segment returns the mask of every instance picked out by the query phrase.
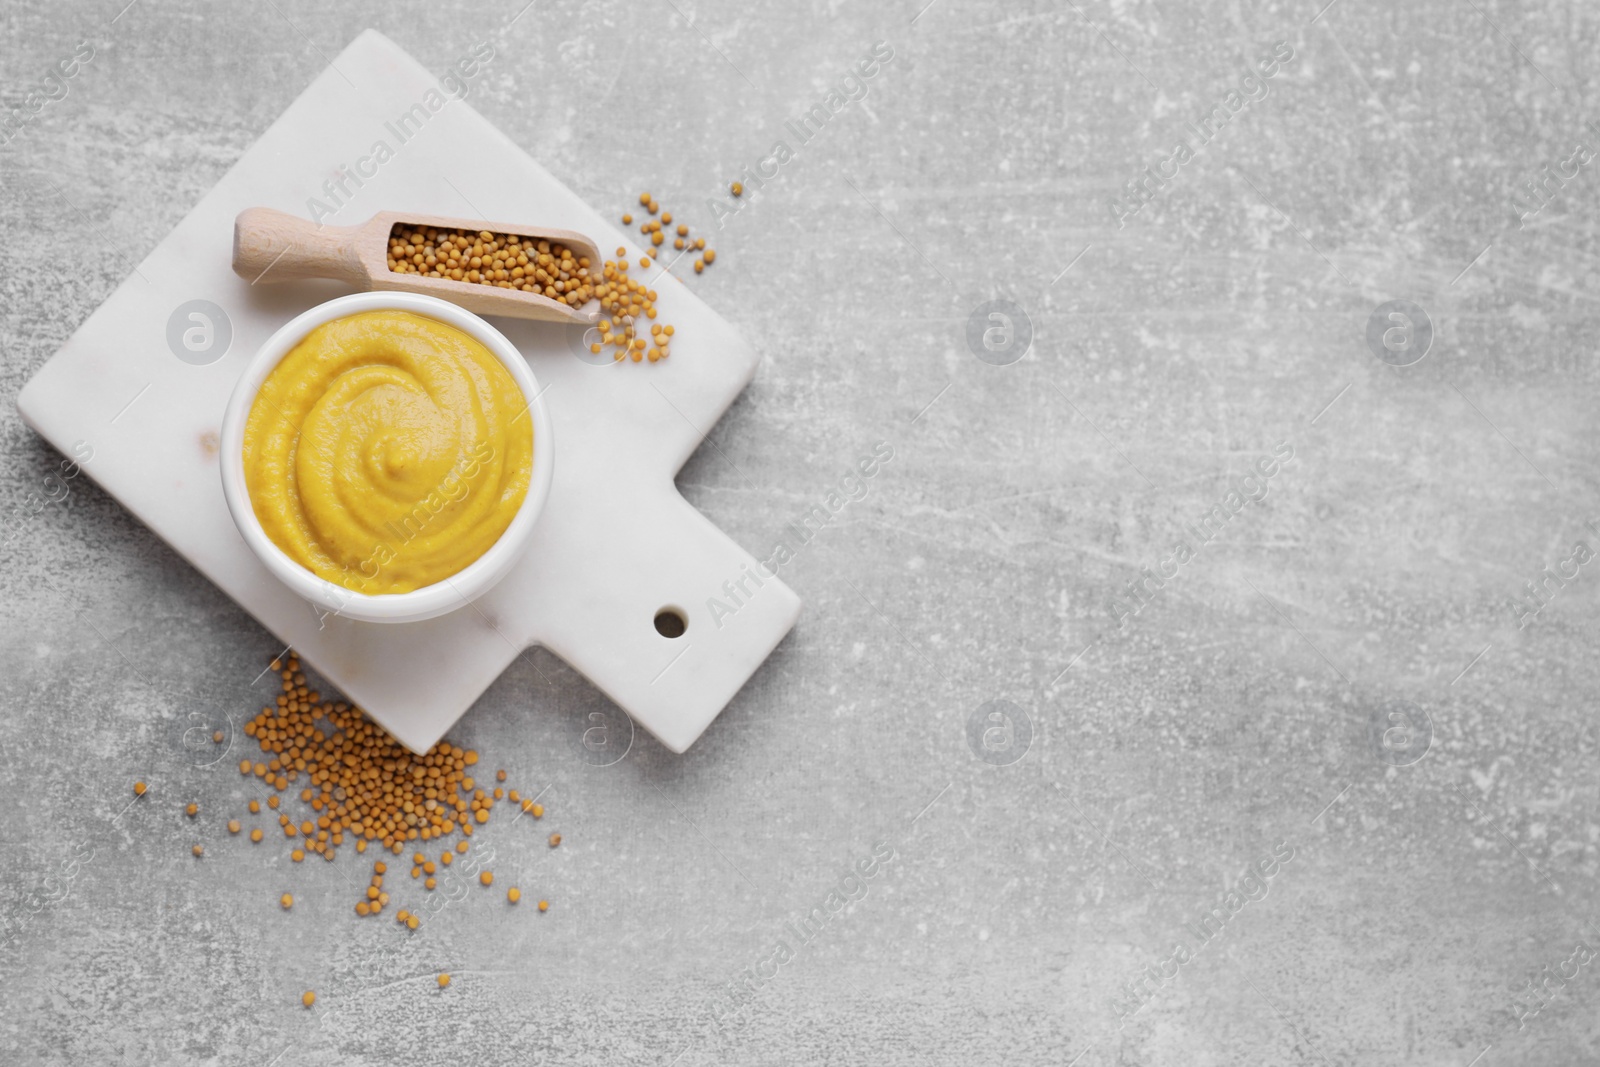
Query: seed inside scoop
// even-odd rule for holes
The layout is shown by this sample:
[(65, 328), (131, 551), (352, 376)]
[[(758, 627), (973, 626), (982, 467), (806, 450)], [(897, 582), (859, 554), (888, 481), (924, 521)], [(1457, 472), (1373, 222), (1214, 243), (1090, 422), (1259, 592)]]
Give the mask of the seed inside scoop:
[[(615, 361), (657, 362), (670, 356), (673, 326), (657, 322), (656, 292), (630, 276), (625, 248), (618, 247), (616, 260), (607, 260), (597, 271), (588, 256), (579, 256), (563, 244), (512, 234), (412, 226), (400, 222), (391, 231), (387, 262), (390, 271), (536, 293), (578, 309), (598, 297), (604, 316), (588, 345), (592, 354), (599, 354), (609, 347)], [(647, 256), (638, 263), (641, 269), (650, 267), (652, 260)], [(643, 336), (644, 323), (649, 322), (649, 340)]]
[(503, 233), (409, 226), (400, 222), (391, 229), (387, 264), (391, 271), (536, 293), (579, 308), (595, 297), (590, 260), (562, 244)]

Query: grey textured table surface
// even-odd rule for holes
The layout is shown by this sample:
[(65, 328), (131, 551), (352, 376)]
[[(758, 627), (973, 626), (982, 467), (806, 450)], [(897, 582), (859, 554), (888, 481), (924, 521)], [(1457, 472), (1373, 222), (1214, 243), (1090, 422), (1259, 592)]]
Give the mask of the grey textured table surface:
[[(468, 895), (409, 938), (348, 911), (350, 864), (296, 865), (226, 837), (248, 783), (184, 739), (198, 723), (236, 729), (269, 692), (273, 639), (86, 479), (55, 481), (58, 458), (4, 405), (0, 801), (9, 812), (0, 877), (0, 1062), (315, 1064), (535, 1063), (1578, 1064), (1600, 1057), (1595, 627), (1600, 476), (1592, 456), (1596, 226), (1595, 7), (1553, 0), (1199, 4), (921, 2), (872, 6), (705, 3), (187, 4), (21, 0), (0, 10), (0, 95), (17, 112), (0, 147), (0, 311), (8, 398), (349, 40), (376, 26), (440, 74), (484, 39), (496, 56), (471, 82), (471, 103), (598, 207), (620, 213), (644, 187), (714, 238), (717, 267), (688, 281), (761, 348), (760, 374), (680, 479), (691, 500), (760, 557), (883, 441), (895, 454), (783, 571), (807, 604), (799, 625), (695, 748), (676, 758), (642, 735), (613, 763), (583, 737), (615, 710), (554, 657), (526, 653), (452, 733), (544, 794), (564, 846), (491, 825), (498, 866), (553, 908), (508, 910), (499, 894)], [(747, 168), (778, 172), (717, 227), (727, 179)], [(788, 125), (819, 104), (829, 120), (803, 144)], [(846, 80), (879, 41), (892, 55), (869, 79)], [(46, 77), (84, 41), (94, 52), (65, 82)]]

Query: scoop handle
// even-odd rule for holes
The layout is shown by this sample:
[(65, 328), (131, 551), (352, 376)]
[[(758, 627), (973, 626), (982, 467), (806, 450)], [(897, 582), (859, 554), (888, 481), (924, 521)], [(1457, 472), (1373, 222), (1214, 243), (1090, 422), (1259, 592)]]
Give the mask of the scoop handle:
[(271, 208), (253, 207), (240, 212), (235, 221), (232, 266), (235, 272), (253, 284), (316, 278), (337, 279), (365, 288), (370, 287), (370, 273), (358, 254), (361, 227), (338, 227), (321, 225)]

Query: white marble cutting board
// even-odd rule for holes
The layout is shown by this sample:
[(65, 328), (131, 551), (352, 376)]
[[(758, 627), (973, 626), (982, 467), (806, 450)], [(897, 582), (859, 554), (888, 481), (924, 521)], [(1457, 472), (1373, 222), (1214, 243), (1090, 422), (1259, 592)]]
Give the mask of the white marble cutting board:
[[(675, 753), (691, 745), (793, 626), (801, 602), (776, 579), (765, 578), (733, 615), (713, 620), (706, 603), (757, 563), (679, 496), (673, 476), (753, 375), (757, 359), (734, 330), (675, 278), (654, 268), (646, 275), (677, 335), (669, 362), (596, 366), (574, 355), (566, 327), (494, 319), (528, 359), (543, 386), (553, 425), (555, 482), (525, 558), (497, 588), (457, 612), (419, 624), (369, 624), (320, 615), (271, 577), (238, 536), (224, 503), (214, 446), (223, 408), (245, 361), (274, 329), (305, 308), (349, 290), (323, 282), (251, 285), (230, 270), (232, 222), (239, 209), (259, 204), (306, 216), (308, 202), (341, 167), (373, 172), (329, 221), (347, 225), (390, 209), (534, 223), (583, 231), (606, 249), (640, 246), (581, 201), (463, 101), (450, 99), (400, 143), (391, 124), (439, 82), (393, 43), (370, 29), (346, 48), (25, 387), (17, 403), (27, 423), (69, 457), (78, 441), (94, 449), (84, 471), (406, 745), (419, 752), (433, 745), (513, 659), (529, 646), (542, 645), (572, 665)], [(168, 319), (180, 305), (199, 298), (221, 306), (233, 328), (227, 355), (202, 367), (180, 360), (167, 345)], [(657, 633), (653, 617), (667, 605), (685, 613), (688, 632), (672, 640)], [(360, 163), (380, 139), (393, 149), (392, 159)]]

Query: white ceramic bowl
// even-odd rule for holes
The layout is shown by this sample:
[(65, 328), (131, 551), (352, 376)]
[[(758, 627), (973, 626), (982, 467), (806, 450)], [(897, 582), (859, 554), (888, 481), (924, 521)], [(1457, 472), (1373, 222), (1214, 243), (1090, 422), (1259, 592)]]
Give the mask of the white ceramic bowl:
[[(414, 622), (438, 616), (465, 606), (498, 582), (522, 556), (549, 491), (553, 473), (551, 425), (535, 378), (521, 353), (496, 329), (480, 317), (442, 299), (418, 294), (371, 292), (340, 297), (317, 306), (294, 318), (270, 337), (250, 361), (229, 400), (222, 422), (220, 448), (222, 482), (227, 505), (244, 540), (271, 573), (298, 595), (335, 615), (368, 622)], [(505, 532), (485, 553), (462, 570), (440, 582), (405, 593), (373, 595), (359, 593), (321, 578), (289, 557), (267, 537), (256, 516), (245, 483), (242, 450), (245, 425), (260, 386), (285, 355), (318, 326), (346, 315), (375, 310), (408, 311), (438, 320), (468, 334), (488, 348), (508, 370), (526, 398), (534, 436), (532, 471), (526, 498)]]

